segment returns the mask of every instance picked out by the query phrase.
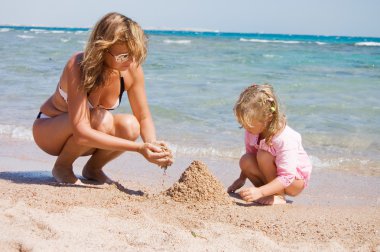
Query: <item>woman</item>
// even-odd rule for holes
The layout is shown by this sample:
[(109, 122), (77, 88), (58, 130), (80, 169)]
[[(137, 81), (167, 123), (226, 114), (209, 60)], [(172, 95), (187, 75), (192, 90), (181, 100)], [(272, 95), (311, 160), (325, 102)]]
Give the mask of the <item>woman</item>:
[[(142, 29), (136, 22), (118, 13), (109, 13), (99, 20), (93, 29), (84, 52), (74, 54), (68, 61), (63, 71), (54, 94), (41, 106), (39, 114), (33, 125), (33, 134), (35, 141), (40, 148), (49, 154), (58, 156), (52, 171), (54, 177), (58, 182), (67, 183), (80, 183), (73, 171), (73, 163), (79, 156), (92, 155), (82, 170), (82, 174), (85, 178), (103, 183), (112, 182), (104, 173), (102, 169), (107, 163), (126, 151), (134, 151), (143, 155), (147, 160), (160, 166), (168, 166), (173, 162), (171, 153), (164, 142), (157, 142), (154, 125), (149, 109), (145, 92), (143, 70), (141, 65), (146, 56), (146, 38)], [(119, 106), (124, 90), (127, 92), (133, 114), (112, 114), (109, 112)], [(134, 142), (141, 135), (143, 143)]]

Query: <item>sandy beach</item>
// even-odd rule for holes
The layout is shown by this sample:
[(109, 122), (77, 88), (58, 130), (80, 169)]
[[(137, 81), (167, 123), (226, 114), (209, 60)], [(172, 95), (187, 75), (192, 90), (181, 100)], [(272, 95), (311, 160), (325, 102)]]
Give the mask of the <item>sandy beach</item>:
[[(0, 251), (7, 251), (205, 251), (286, 251), (291, 250), (314, 251), (320, 250), (335, 251), (380, 251), (379, 227), (380, 223), (378, 178), (359, 177), (355, 175), (343, 174), (336, 185), (327, 179), (337, 174), (331, 173), (315, 172), (313, 179), (317, 182), (312, 183), (302, 196), (293, 199), (286, 205), (269, 207), (247, 204), (233, 195), (228, 196), (230, 203), (219, 200), (178, 202), (175, 198), (163, 193), (176, 182), (189, 164), (189, 158), (180, 157), (174, 166), (169, 168), (166, 175), (159, 169), (132, 154), (126, 154), (108, 167), (108, 174), (119, 182), (114, 185), (94, 185), (84, 180), (85, 186), (70, 186), (56, 183), (50, 173), (50, 166), (54, 159), (35, 149), (32, 143), (25, 144), (2, 141), (0, 172), (0, 228)], [(208, 160), (207, 165), (225, 187), (231, 179), (231, 174), (227, 175), (226, 162)], [(348, 188), (362, 184), (357, 193), (347, 192)], [(81, 163), (84, 160), (79, 160), (74, 172), (79, 176)], [(214, 170), (218, 164), (224, 165), (225, 169)], [(123, 170), (117, 168), (122, 164), (130, 167)], [(28, 148), (30, 152), (23, 152), (23, 148)]]

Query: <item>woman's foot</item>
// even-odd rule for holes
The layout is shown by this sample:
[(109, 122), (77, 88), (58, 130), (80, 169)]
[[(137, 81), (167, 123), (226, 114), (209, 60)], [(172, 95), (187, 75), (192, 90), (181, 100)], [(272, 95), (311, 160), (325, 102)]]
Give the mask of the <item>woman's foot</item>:
[(52, 174), (54, 178), (55, 178), (57, 182), (61, 183), (76, 184), (81, 184), (81, 182), (74, 174), (72, 166), (69, 167), (56, 165), (53, 167)]
[(286, 200), (284, 196), (280, 195), (270, 195), (272, 196), (267, 196), (254, 201), (255, 202), (262, 205), (273, 205), (286, 204)]
[(82, 171), (82, 176), (87, 179), (95, 181), (101, 184), (107, 183), (108, 184), (112, 184), (114, 181), (109, 178), (102, 170), (103, 169), (95, 169), (89, 168), (85, 166)]

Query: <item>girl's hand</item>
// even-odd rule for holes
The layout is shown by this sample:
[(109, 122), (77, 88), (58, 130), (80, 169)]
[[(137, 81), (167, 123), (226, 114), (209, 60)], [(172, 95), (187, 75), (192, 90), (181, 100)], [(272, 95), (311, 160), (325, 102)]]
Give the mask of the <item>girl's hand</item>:
[(239, 189), (243, 186), (244, 186), (246, 179), (239, 178), (237, 179), (233, 182), (231, 186), (228, 187), (227, 191), (228, 193), (232, 193)]
[(243, 200), (247, 201), (248, 202), (252, 202), (263, 197), (265, 197), (264, 196), (259, 188), (255, 187), (249, 187), (251, 188), (247, 188), (240, 191), (239, 194)]

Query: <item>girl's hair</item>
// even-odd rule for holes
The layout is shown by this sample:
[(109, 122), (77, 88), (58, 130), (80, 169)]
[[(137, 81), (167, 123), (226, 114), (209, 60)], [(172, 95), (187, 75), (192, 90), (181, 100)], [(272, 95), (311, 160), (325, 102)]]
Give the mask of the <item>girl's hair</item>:
[(243, 127), (247, 126), (252, 127), (252, 120), (254, 119), (266, 124), (265, 137), (265, 142), (269, 145), (271, 145), (272, 137), (284, 127), (286, 123), (286, 119), (285, 115), (281, 112), (279, 104), (273, 89), (271, 85), (267, 84), (261, 85), (253, 84), (242, 92), (234, 107), (234, 112), (237, 120)]
[(127, 47), (129, 56), (133, 58), (138, 65), (142, 64), (146, 57), (147, 51), (147, 39), (141, 27), (136, 22), (121, 14), (113, 12), (107, 14), (98, 21), (92, 30), (84, 52), (84, 56), (81, 63), (82, 73), (82, 88), (88, 93), (93, 90), (104, 84), (107, 77), (104, 60), (108, 49), (113, 45), (119, 43), (124, 43)]

